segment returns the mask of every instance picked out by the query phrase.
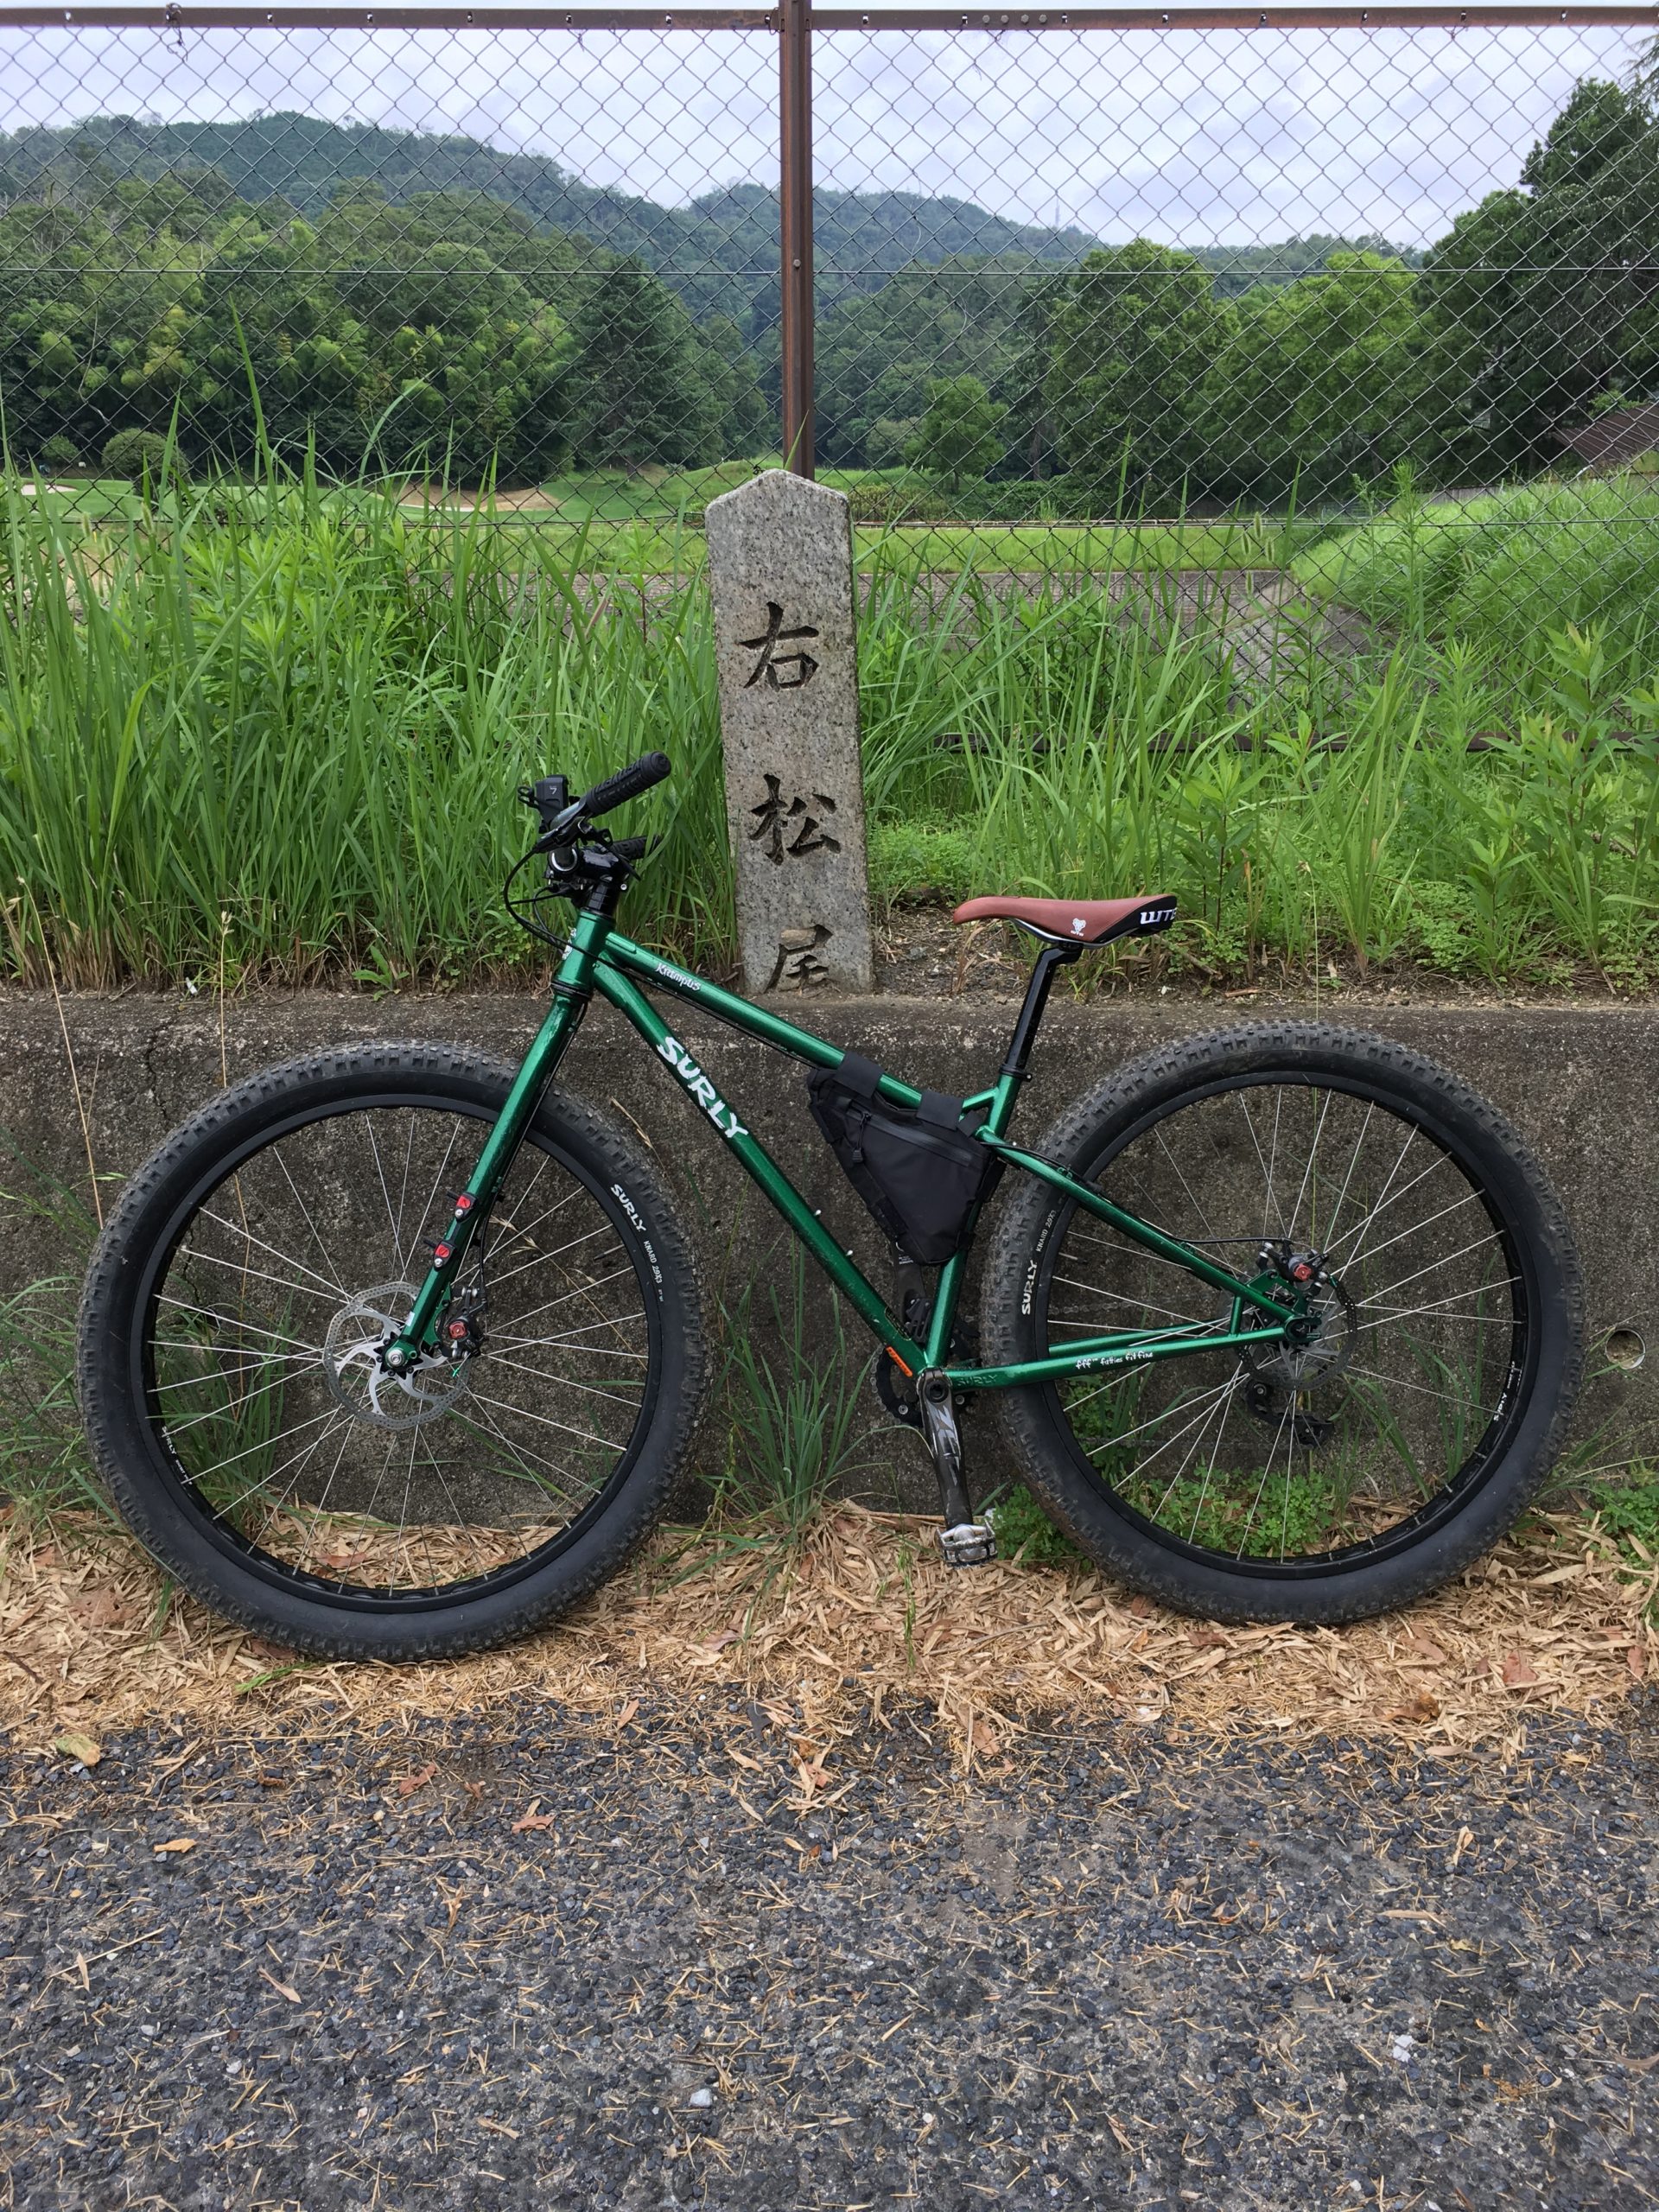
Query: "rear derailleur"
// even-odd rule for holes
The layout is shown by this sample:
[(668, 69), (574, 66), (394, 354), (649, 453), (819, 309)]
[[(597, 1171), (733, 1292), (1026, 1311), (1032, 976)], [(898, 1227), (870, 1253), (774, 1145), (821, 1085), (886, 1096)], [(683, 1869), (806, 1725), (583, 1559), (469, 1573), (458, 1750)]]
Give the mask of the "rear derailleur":
[(1351, 1295), (1326, 1265), (1326, 1255), (1277, 1240), (1265, 1243), (1257, 1256), (1260, 1267), (1300, 1296), (1302, 1310), (1281, 1339), (1258, 1349), (1245, 1348), (1240, 1357), (1249, 1375), (1243, 1393), (1245, 1408), (1254, 1418), (1281, 1433), (1287, 1424), (1294, 1443), (1309, 1451), (1319, 1448), (1337, 1428), (1335, 1419), (1312, 1410), (1311, 1398), (1316, 1385), (1333, 1385), (1353, 1360), (1357, 1338), (1357, 1311)]

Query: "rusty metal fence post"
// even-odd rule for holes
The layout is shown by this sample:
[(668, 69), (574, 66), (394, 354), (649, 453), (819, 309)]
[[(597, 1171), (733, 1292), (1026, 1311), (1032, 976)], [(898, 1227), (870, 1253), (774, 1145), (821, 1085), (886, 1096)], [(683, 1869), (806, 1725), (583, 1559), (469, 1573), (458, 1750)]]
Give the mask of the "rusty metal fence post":
[(809, 479), (814, 475), (814, 366), (813, 184), (810, 0), (780, 0), (779, 17), (780, 54), (779, 137), (780, 158), (781, 361), (782, 434), (786, 467)]

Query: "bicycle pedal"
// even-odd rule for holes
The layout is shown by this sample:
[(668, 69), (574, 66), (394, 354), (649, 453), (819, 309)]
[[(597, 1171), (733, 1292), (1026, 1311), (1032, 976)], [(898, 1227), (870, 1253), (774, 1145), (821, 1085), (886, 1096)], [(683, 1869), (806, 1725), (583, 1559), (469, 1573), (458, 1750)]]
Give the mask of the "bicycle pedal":
[(984, 1522), (963, 1522), (939, 1531), (939, 1540), (946, 1565), (954, 1567), (967, 1567), (988, 1563), (996, 1558), (995, 1537), (992, 1528)]

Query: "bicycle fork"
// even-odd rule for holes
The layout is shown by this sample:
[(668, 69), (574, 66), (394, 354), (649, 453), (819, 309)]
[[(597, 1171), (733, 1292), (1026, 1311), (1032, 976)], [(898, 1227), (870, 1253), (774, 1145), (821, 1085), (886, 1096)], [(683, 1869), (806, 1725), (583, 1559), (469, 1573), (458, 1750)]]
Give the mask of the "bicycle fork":
[[(585, 946), (576, 947), (573, 931), (573, 946), (553, 987), (554, 1001), (473, 1169), (467, 1188), (455, 1197), (449, 1226), (433, 1248), (430, 1265), (401, 1331), (384, 1347), (380, 1355), (386, 1370), (397, 1376), (443, 1357), (441, 1327), (470, 1247), (512, 1161), (556, 1070), (582, 1019), (590, 995), (585, 973), (590, 961)], [(464, 1327), (457, 1321), (457, 1344), (464, 1338)]]

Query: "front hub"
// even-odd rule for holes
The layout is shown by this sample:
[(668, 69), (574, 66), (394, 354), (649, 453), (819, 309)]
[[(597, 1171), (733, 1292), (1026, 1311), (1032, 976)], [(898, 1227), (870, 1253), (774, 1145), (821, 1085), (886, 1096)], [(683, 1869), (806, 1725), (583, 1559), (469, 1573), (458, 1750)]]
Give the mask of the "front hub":
[(347, 1301), (332, 1319), (323, 1343), (323, 1370), (328, 1390), (354, 1417), (370, 1425), (392, 1429), (413, 1428), (442, 1415), (467, 1391), (469, 1345), (457, 1343), (423, 1355), (396, 1373), (385, 1356), (405, 1325), (418, 1293), (414, 1284), (394, 1281), (368, 1287)]

